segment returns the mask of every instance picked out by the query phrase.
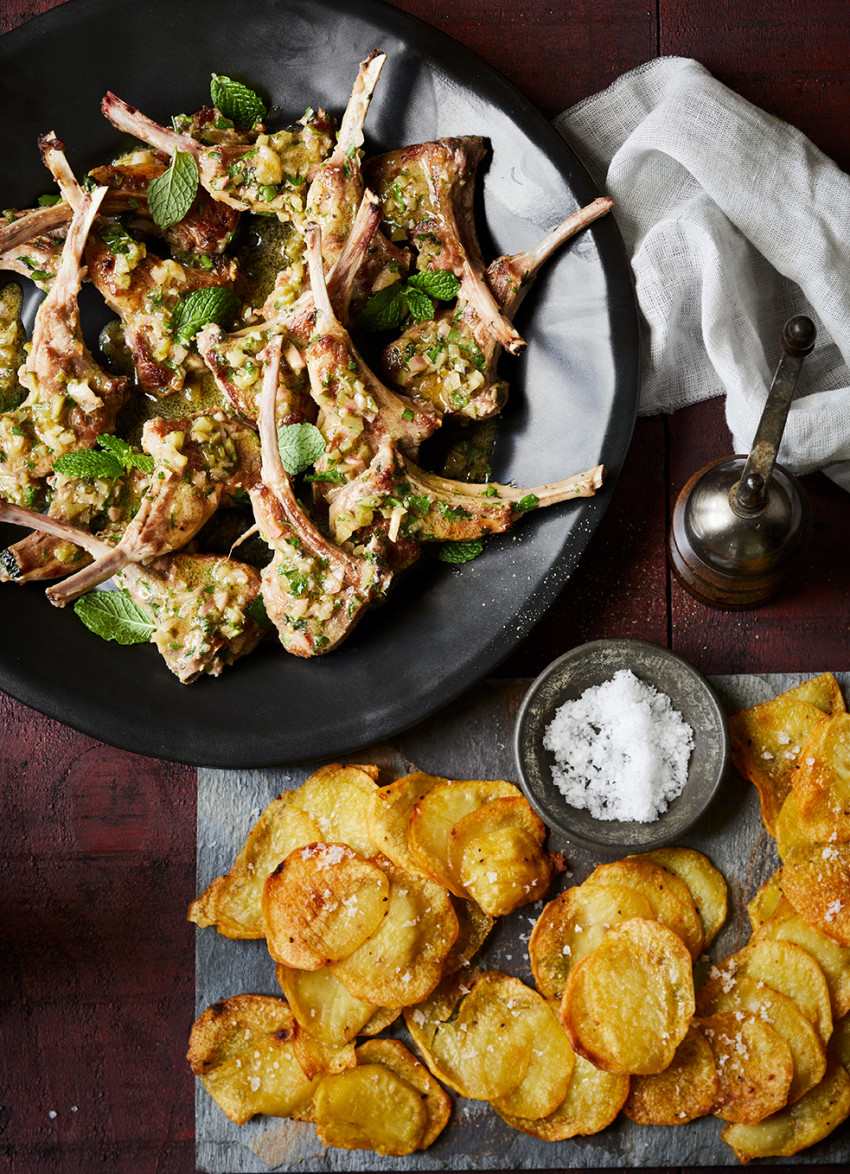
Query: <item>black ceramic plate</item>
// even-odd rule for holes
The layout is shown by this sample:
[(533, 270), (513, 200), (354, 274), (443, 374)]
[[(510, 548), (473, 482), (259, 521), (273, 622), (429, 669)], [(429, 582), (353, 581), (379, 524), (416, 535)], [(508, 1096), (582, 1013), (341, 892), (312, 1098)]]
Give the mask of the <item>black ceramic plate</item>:
[[(493, 474), (525, 486), (544, 483), (604, 462), (611, 474), (597, 499), (557, 506), (524, 519), (514, 531), (489, 542), (482, 558), (455, 569), (427, 560), (396, 588), (386, 606), (368, 616), (340, 651), (314, 661), (300, 661), (269, 645), (217, 678), (182, 687), (168, 672), (151, 646), (122, 648), (91, 635), (71, 612), (52, 609), (37, 587), (2, 587), (0, 687), (30, 705), (99, 738), (134, 751), (205, 765), (258, 766), (334, 755), (395, 733), (432, 712), (486, 673), (520, 642), (559, 592), (602, 516), (630, 439), (637, 406), (639, 349), (636, 312), (628, 265), (613, 219), (606, 216), (551, 263), (522, 307), (518, 325), (528, 342), (526, 354), (504, 365), (513, 390), (498, 439)], [(480, 237), (487, 258), (530, 247), (564, 217), (599, 194), (564, 141), (512, 86), (455, 42), (390, 7), (364, 0), (351, 7), (325, 0), (256, 0), (244, 5), (212, 0), (75, 0), (0, 39), (0, 157), (4, 162), (0, 206), (27, 206), (50, 187), (35, 146), (38, 133), (55, 130), (78, 174), (113, 155), (120, 139), (99, 113), (100, 98), (109, 89), (160, 121), (205, 103), (211, 72), (231, 74), (263, 90), (290, 121), (311, 104), (341, 114), (360, 60), (375, 47), (389, 55), (367, 121), (367, 149), (373, 152), (438, 136), (467, 133), (488, 136), (493, 150), (478, 193)]]

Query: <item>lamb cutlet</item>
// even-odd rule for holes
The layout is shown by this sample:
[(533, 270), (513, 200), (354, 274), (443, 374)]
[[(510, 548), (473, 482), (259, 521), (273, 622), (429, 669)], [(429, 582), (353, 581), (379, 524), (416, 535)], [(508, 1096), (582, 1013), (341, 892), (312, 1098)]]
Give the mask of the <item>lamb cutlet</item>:
[(524, 346), (523, 340), (503, 313), (484, 280), (484, 264), (476, 234), (473, 211), (475, 172), (486, 151), (484, 140), (470, 136), (445, 139), (403, 148), (369, 161), (364, 169), (367, 181), (380, 195), (392, 240), (406, 239), (417, 251), (417, 267), (421, 270), (448, 270), (454, 274), (461, 286), (461, 295), (475, 310), (481, 320), (483, 330), (510, 353), (515, 353)]
[(81, 263), (86, 240), (106, 190), (101, 188), (83, 198), (71, 222), (57, 276), (36, 315), (30, 352), (20, 378), (29, 395), (18, 408), (0, 415), (0, 494), (8, 500), (24, 504), (42, 488), (57, 456), (94, 445), (99, 435), (113, 432), (116, 415), (128, 398), (128, 379), (109, 374), (96, 364), (83, 341), (77, 299), (81, 284)]
[[(118, 575), (118, 582), (149, 617), (153, 628), (151, 638), (168, 667), (184, 683), (192, 683), (201, 675), (219, 676), (223, 668), (253, 650), (266, 633), (250, 613), (260, 594), (260, 574), (252, 567), (227, 557), (178, 553), (157, 557), (144, 566), (130, 564)], [(99, 559), (108, 556), (112, 548), (85, 531), (59, 519), (44, 519), (42, 515), (0, 500), (0, 521), (27, 527), (44, 526), (56, 541), (85, 549), (90, 558)]]
[[(408, 393), (417, 395), (433, 403), (446, 414), (482, 420), (498, 414), (507, 399), (508, 384), (498, 378), (496, 368), (502, 349), (482, 322), (475, 308), (461, 293), (456, 307), (441, 308), (434, 320), (415, 323), (382, 352), (381, 369), (388, 383)], [(512, 319), (542, 264), (565, 242), (611, 209), (613, 201), (605, 196), (577, 211), (552, 231), (532, 250), (498, 258), (487, 268), (484, 279), (506, 318)]]
[(65, 203), (32, 209), (6, 212), (7, 222), (0, 227), (0, 269), (20, 274), (29, 278), (44, 292), (48, 290), (59, 269), (66, 235), (74, 211)]
[(367, 470), (342, 488), (331, 503), (329, 518), (331, 529), (339, 543), (351, 540), (361, 528), (371, 526), (376, 516), (392, 519), (394, 532), (421, 542), (467, 541), (508, 530), (519, 517), (531, 510), (580, 497), (592, 497), (603, 482), (604, 469), (601, 465), (558, 482), (532, 488), (518, 488), (493, 482), (477, 485), (448, 479), (423, 471), (389, 444), (384, 444), (376, 454)]
[(249, 489), (258, 529), (273, 553), (272, 561), (262, 570), (263, 596), (268, 616), (277, 629), (284, 649), (296, 655), (309, 657), (331, 652), (348, 634), (370, 604), (383, 597), (391, 579), (388, 572), (379, 568), (374, 561), (348, 554), (326, 538), (299, 506), (280, 457), (274, 411), (282, 339), (278, 336), (269, 343), (260, 406), (260, 434), (262, 457), (262, 477)]
[(258, 461), (256, 434), (217, 411), (180, 419), (152, 419), (144, 425), (141, 447), (154, 458), (149, 490), (143, 495), (140, 507), (117, 544), (88, 566), (46, 591), (49, 601), (60, 607), (110, 578), (130, 563), (143, 562), (177, 549), (189, 542), (223, 502), (255, 480)]

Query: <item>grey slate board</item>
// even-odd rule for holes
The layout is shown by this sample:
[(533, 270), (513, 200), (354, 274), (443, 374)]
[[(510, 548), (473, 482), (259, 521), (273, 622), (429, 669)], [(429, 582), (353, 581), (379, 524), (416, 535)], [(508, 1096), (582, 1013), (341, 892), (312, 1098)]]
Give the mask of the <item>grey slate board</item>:
[[(326, 1150), (318, 1141), (312, 1124), (259, 1117), (240, 1127), (228, 1120), (198, 1082), (196, 1092), (196, 1151), (198, 1168), (211, 1174), (240, 1174), (251, 1171), (536, 1170), (545, 1169), (738, 1165), (730, 1149), (720, 1139), (721, 1123), (712, 1117), (680, 1127), (639, 1127), (621, 1116), (608, 1130), (588, 1138), (550, 1144), (510, 1129), (485, 1103), (457, 1098), (451, 1124), (428, 1151), (403, 1158), (381, 1157), (370, 1152)], [(379, 763), (384, 768), (383, 783), (416, 769), (451, 778), (516, 778), (511, 745), (514, 718), (528, 683), (523, 681), (487, 681), (473, 689), (447, 709), (399, 737), (351, 756), (351, 761)], [(772, 839), (763, 828), (756, 790), (734, 773), (698, 831), (682, 841), (706, 853), (728, 880), (730, 902), (729, 921), (712, 945), (711, 958), (718, 961), (743, 946), (750, 936), (745, 904), (779, 864)], [(202, 769), (198, 771), (198, 891), (227, 870), (261, 811), (281, 791), (296, 787), (315, 769), (316, 763), (277, 771), (229, 771)], [(211, 1003), (239, 993), (280, 994), (264, 941), (233, 942), (209, 929), (197, 932), (196, 1001), (198, 1014)], [(533, 986), (525, 943), (542, 901), (500, 920), (478, 959), (484, 967), (505, 970)], [(718, 677), (712, 681), (729, 713), (770, 698), (801, 680), (798, 674)], [(846, 1123), (830, 1139), (792, 1159), (776, 1159), (776, 1164), (850, 1164), (850, 1124)], [(550, 898), (565, 885), (580, 882), (603, 859), (549, 835), (548, 847), (566, 853), (572, 875), (551, 890)], [(850, 697), (850, 674), (837, 675), (846, 697)], [(403, 1026), (392, 1032), (406, 1038)]]

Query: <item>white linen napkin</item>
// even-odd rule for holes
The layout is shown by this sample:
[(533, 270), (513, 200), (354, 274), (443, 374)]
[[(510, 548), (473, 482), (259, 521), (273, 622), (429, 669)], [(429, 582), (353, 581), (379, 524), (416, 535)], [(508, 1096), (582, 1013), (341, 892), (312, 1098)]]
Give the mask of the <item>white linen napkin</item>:
[(778, 459), (798, 473), (819, 468), (850, 490), (850, 178), (796, 129), (757, 108), (717, 81), (695, 60), (662, 57), (623, 76), (611, 86), (561, 114), (554, 123), (615, 203), (614, 212), (631, 260), (644, 326), (644, 361), (640, 413), (664, 412), (725, 393), (726, 413), (736, 453), (749, 450), (778, 358), (782, 324), (795, 313), (808, 313), (819, 328), (815, 351), (805, 361)]

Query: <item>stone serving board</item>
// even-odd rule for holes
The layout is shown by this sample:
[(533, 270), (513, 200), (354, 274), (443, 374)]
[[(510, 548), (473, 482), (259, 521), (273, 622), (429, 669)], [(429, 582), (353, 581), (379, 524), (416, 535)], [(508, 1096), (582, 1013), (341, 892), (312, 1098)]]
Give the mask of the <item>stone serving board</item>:
[[(452, 1119), (440, 1138), (427, 1151), (400, 1158), (382, 1157), (370, 1152), (326, 1149), (317, 1140), (313, 1124), (259, 1117), (240, 1127), (228, 1120), (198, 1081), (196, 1091), (196, 1155), (198, 1169), (213, 1174), (240, 1174), (247, 1171), (542, 1170), (546, 1169), (738, 1165), (731, 1151), (720, 1138), (722, 1122), (710, 1117), (679, 1127), (640, 1127), (620, 1115), (611, 1128), (591, 1137), (551, 1144), (510, 1129), (486, 1103), (456, 1097)], [(385, 782), (416, 769), (451, 778), (517, 778), (511, 749), (514, 720), (528, 681), (494, 680), (482, 683), (439, 714), (402, 735), (349, 756), (349, 761), (381, 764)], [(710, 949), (714, 961), (744, 946), (750, 934), (745, 904), (779, 864), (773, 841), (762, 826), (756, 789), (732, 771), (726, 786), (698, 829), (682, 842), (706, 853), (725, 876), (729, 887), (729, 919)], [(279, 792), (299, 786), (315, 768), (316, 763), (282, 770), (243, 771), (198, 769), (198, 892), (216, 876), (227, 871), (261, 811)], [(239, 993), (281, 994), (264, 941), (234, 942), (209, 929), (198, 931), (196, 961), (196, 1013), (214, 1002)], [(542, 901), (500, 920), (475, 963), (504, 971), (532, 985), (526, 942)], [(802, 679), (796, 674), (713, 677), (713, 683), (728, 712), (769, 699)], [(850, 1164), (850, 1124), (845, 1123), (831, 1138), (792, 1159), (776, 1160), (776, 1164)], [(571, 874), (552, 887), (550, 898), (568, 884), (579, 883), (604, 859), (550, 834), (548, 847), (565, 853)], [(842, 690), (850, 698), (850, 674), (839, 674)], [(405, 1027), (396, 1025), (390, 1033), (406, 1039)]]

